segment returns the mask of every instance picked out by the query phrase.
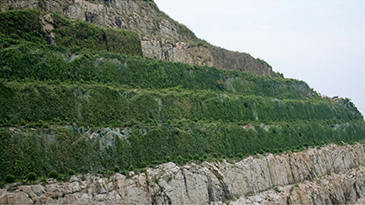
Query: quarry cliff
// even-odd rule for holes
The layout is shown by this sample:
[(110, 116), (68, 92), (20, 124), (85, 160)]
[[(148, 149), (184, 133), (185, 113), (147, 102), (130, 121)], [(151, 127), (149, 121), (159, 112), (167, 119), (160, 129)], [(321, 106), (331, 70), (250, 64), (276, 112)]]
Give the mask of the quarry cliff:
[[(219, 68), (240, 70), (259, 75), (272, 77), (274, 75), (271, 67), (265, 62), (260, 61), (245, 53), (234, 52), (221, 48), (216, 47), (204, 41), (197, 38), (194, 33), (185, 26), (175, 21), (159, 10), (157, 6), (153, 1), (133, 0), (107, 0), (109, 1), (65, 0), (60, 1), (52, 0), (48, 1), (42, 0), (5, 0), (0, 2), (0, 7), (2, 11), (12, 9), (16, 10), (30, 8), (39, 10), (47, 14), (55, 12), (71, 20), (75, 20), (79, 19), (102, 27), (120, 29), (126, 29), (136, 31), (140, 38), (143, 54), (143, 56), (157, 60), (161, 59), (168, 61), (211, 66)], [(43, 21), (49, 38), (49, 43), (57, 43), (51, 26), (45, 21)], [(48, 15), (48, 21), (54, 21)]]
[(322, 96), (302, 81), (286, 78), (272, 71), (270, 65), (245, 53), (234, 52), (214, 46), (196, 37), (194, 33), (162, 12), (152, 0), (1, 0), (0, 6), (0, 112), (0, 204), (257, 204), (361, 204), (365, 202), (365, 123), (362, 115), (348, 98)]

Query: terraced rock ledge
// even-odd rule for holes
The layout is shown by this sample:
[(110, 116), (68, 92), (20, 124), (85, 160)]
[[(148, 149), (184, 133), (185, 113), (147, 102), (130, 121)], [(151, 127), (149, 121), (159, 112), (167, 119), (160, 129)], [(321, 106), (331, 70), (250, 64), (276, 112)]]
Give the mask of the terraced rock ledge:
[(286, 152), (280, 155), (268, 154), (257, 155), (248, 157), (234, 163), (230, 163), (225, 160), (212, 162), (195, 162), (179, 166), (171, 162), (157, 165), (153, 168), (148, 168), (137, 174), (133, 171), (126, 174), (127, 176), (117, 173), (108, 178), (89, 174), (72, 176), (69, 181), (61, 182), (51, 179), (31, 185), (23, 185), (19, 182), (6, 185), (0, 192), (0, 203), (19, 204), (39, 203), (44, 204), (75, 204), (79, 203), (88, 204), (184, 204), (248, 204), (259, 203), (270, 204), (274, 203), (283, 204), (332, 204), (361, 203), (365, 194), (365, 171), (364, 144), (340, 145), (331, 144), (316, 148), (309, 148), (303, 151), (294, 153)]

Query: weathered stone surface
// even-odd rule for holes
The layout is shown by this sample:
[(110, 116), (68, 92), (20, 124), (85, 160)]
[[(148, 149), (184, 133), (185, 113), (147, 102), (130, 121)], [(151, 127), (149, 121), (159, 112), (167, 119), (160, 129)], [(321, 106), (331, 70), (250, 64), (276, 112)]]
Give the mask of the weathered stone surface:
[(38, 196), (41, 196), (44, 192), (45, 194), (45, 191), (43, 187), (44, 186), (38, 185), (31, 185), (31, 188), (34, 193)]
[(0, 204), (6, 204), (7, 203), (6, 190), (4, 189), (0, 189)]
[(19, 186), (18, 188), (25, 193), (30, 196), (30, 198), (34, 201), (38, 201), (39, 199), (39, 198), (32, 190), (30, 186)]
[(7, 196), (7, 202), (5, 203), (10, 204), (30, 204), (34, 202), (28, 197), (28, 195), (23, 192), (17, 192), (15, 193), (7, 193), (6, 198)]
[(53, 14), (52, 13), (45, 15), (41, 15), (39, 18), (40, 21), (42, 26), (42, 29), (45, 35), (45, 39), (48, 45), (49, 44), (56, 44), (56, 36), (54, 32), (53, 33), (54, 27)]
[(104, 27), (109, 27), (117, 29), (129, 29), (138, 32), (140, 37), (143, 55), (150, 58), (176, 62), (182, 62), (192, 64), (204, 65), (227, 69), (233, 69), (250, 72), (254, 74), (273, 77), (272, 69), (266, 64), (261, 63), (248, 54), (244, 53), (235, 52), (213, 46), (205, 46), (201, 43), (197, 43), (197, 39), (188, 32), (180, 30), (178, 25), (172, 20), (168, 18), (160, 18), (161, 14), (155, 4), (147, 1), (135, 0), (118, 0), (108, 1), (94, 0), (90, 1), (84, 0), (51, 0), (47, 1), (43, 0), (1, 0), (0, 5), (1, 10), (5, 11), (11, 8), (16, 9), (22, 9), (31, 8), (40, 10), (46, 12), (46, 15), (41, 15), (40, 19), (45, 35), (47, 42), (51, 44), (56, 43), (53, 28), (52, 12), (56, 12), (69, 19), (74, 20), (78, 19)]
[(215, 47), (210, 49), (213, 61), (213, 65), (218, 68), (231, 69), (249, 72), (255, 74), (264, 76), (268, 76), (272, 77), (273, 76), (272, 69), (266, 64), (261, 63), (259, 62), (254, 58), (250, 55), (245, 53), (237, 52), (230, 51), (222, 48), (217, 48)]

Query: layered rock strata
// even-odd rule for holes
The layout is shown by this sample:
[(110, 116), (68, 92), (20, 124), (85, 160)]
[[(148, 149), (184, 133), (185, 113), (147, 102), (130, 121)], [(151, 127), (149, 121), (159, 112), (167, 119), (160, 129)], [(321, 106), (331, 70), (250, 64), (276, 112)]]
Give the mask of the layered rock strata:
[(279, 155), (267, 154), (248, 157), (235, 163), (229, 163), (225, 161), (194, 163), (179, 166), (171, 162), (159, 165), (154, 168), (148, 168), (139, 173), (129, 172), (127, 176), (117, 173), (108, 178), (90, 174), (74, 176), (67, 182), (58, 182), (52, 179), (48, 179), (46, 184), (42, 185), (38, 184), (32, 185), (9, 184), (0, 190), (0, 203), (21, 204), (39, 203), (58, 204), (64, 203), (71, 204), (81, 203), (95, 204), (99, 203), (122, 204), (195, 204), (223, 203), (234, 204), (250, 204), (259, 203), (270, 204), (274, 203), (283, 204), (328, 204), (361, 203), (365, 195), (365, 167), (364, 148), (363, 144), (340, 146), (331, 144), (320, 148), (312, 148), (296, 153), (286, 153)]
[[(140, 37), (143, 54), (146, 57), (158, 60), (163, 60), (193, 64), (212, 66), (219, 68), (240, 70), (250, 72), (254, 74), (273, 77), (273, 73), (271, 68), (268, 64), (260, 62), (248, 54), (230, 51), (207, 44), (203, 45), (190, 30), (174, 21), (161, 12), (153, 2), (138, 0), (106, 0), (102, 1), (92, 0), (64, 0), (60, 1), (56, 0), (2, 0), (0, 3), (1, 12), (12, 9), (24, 9), (29, 8), (36, 9), (48, 13), (55, 12), (69, 19), (74, 20), (78, 19), (104, 27), (109, 27), (119, 29), (129, 29), (138, 32)], [(52, 31), (47, 30), (45, 38), (51, 43), (55, 43), (53, 39), (47, 39), (53, 35)], [(45, 18), (41, 17), (43, 23)]]

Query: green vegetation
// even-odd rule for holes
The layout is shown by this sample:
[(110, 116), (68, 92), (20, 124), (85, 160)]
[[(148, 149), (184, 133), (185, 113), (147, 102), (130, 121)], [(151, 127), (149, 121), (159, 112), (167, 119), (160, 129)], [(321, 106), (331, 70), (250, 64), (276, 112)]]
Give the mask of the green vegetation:
[[(71, 168), (77, 173), (82, 173), (86, 170), (96, 173), (102, 170), (111, 170), (115, 172), (119, 169), (132, 171), (136, 168), (143, 168), (151, 164), (175, 160), (176, 164), (192, 160), (218, 159), (237, 156), (241, 159), (245, 156), (258, 153), (263, 154), (269, 150), (290, 149), (296, 151), (302, 150), (304, 146), (318, 146), (324, 143), (333, 142), (337, 143), (358, 141), (363, 139), (365, 132), (363, 123), (356, 121), (351, 121), (344, 123), (336, 123), (328, 121), (312, 122), (299, 121), (295, 123), (283, 122), (277, 122), (267, 130), (265, 126), (260, 123), (253, 123), (251, 128), (244, 129), (241, 124), (209, 122), (189, 123), (184, 120), (182, 124), (174, 123), (170, 125), (164, 124), (157, 126), (152, 123), (138, 123), (131, 127), (122, 127), (121, 130), (127, 130), (131, 133), (126, 137), (121, 138), (113, 136), (114, 143), (108, 146), (101, 144), (105, 141), (101, 138), (88, 139), (84, 135), (88, 130), (84, 128), (52, 126), (48, 128), (44, 128), (33, 131), (29, 128), (23, 128), (21, 132), (14, 132), (7, 129), (2, 129), (0, 146), (3, 150), (0, 154), (1, 160), (1, 180), (5, 177), (8, 172), (20, 178), (30, 172), (34, 172), (39, 176), (47, 175), (51, 177), (48, 173), (52, 170), (56, 170), (62, 174), (67, 174)], [(104, 132), (97, 129), (96, 133)]]
[[(142, 50), (140, 41), (137, 33), (132, 31), (111, 29), (102, 28), (79, 20), (74, 22), (66, 19), (55, 13), (53, 16), (54, 24), (53, 22), (54, 29), (53, 31), (56, 35), (56, 42), (58, 46), (65, 48), (69, 48), (75, 51), (82, 49), (92, 49), (95, 51), (101, 51), (110, 52), (134, 56), (142, 56)], [(45, 33), (43, 32), (39, 17), (42, 14), (38, 11), (32, 10), (24, 10), (22, 11), (16, 11), (0, 12), (0, 49), (4, 49), (26, 44), (44, 44), (48, 43), (44, 39)], [(37, 51), (33, 49), (33, 54), (37, 55)], [(38, 57), (43, 57), (40, 52)]]
[(117, 30), (109, 28), (108, 29), (102, 28), (86, 22), (79, 20), (73, 23), (54, 13), (55, 29), (57, 46), (58, 45), (64, 46), (70, 48), (86, 48), (91, 49), (95, 51), (104, 51), (135, 56), (142, 56), (141, 44), (138, 36), (135, 32), (126, 30)]
[(286, 99), (280, 100), (258, 96), (249, 96), (230, 94), (230, 96), (206, 90), (163, 89), (158, 90), (125, 88), (120, 88), (96, 83), (86, 84), (71, 84), (58, 81), (24, 81), (20, 82), (0, 80), (0, 104), (3, 109), (0, 110), (0, 116), (4, 122), (0, 126), (21, 125), (32, 123), (42, 126), (46, 123), (57, 124), (61, 122), (72, 122), (87, 125), (93, 124), (98, 127), (107, 126), (119, 126), (123, 123), (129, 126), (135, 125), (135, 119), (139, 122), (162, 122), (170, 124), (186, 118), (187, 122), (199, 123), (199, 120), (207, 119), (211, 121), (232, 122), (238, 122), (242, 124), (247, 124), (251, 122), (260, 122), (272, 124), (289, 121), (295, 122), (302, 121), (323, 121), (342, 122), (362, 119), (361, 115), (351, 102), (345, 100), (336, 102), (320, 100), (302, 100)]
[(27, 174), (26, 177), (27, 180), (35, 180), (37, 176), (36, 173), (32, 172), (31, 172)]
[(22, 40), (31, 42), (36, 43), (45, 43), (45, 40), (43, 38), (43, 33), (41, 25), (39, 21), (39, 12), (32, 10), (28, 10), (24, 11), (18, 11), (0, 12), (0, 35), (1, 39), (0, 44), (0, 48), (4, 48), (10, 46), (12, 43), (17, 42)]
[(48, 175), (49, 178), (55, 178), (55, 179), (59, 177), (57, 176), (59, 176), (57, 171), (53, 170), (51, 170)]
[[(61, 179), (77, 173), (95, 172), (109, 175), (117, 172), (138, 171), (154, 164), (171, 161), (181, 164), (191, 161), (240, 159), (249, 155), (268, 152), (279, 153), (290, 150), (297, 151), (310, 146), (318, 146), (328, 143), (351, 143), (365, 139), (365, 128), (362, 115), (349, 99), (324, 100), (304, 82), (285, 78), (279, 72), (272, 78), (258, 76), (245, 72), (141, 58), (142, 53), (137, 34), (129, 31), (105, 29), (79, 21), (71, 22), (54, 13), (54, 22), (57, 45), (47, 45), (39, 21), (39, 12), (30, 10), (0, 13), (0, 181), (12, 182), (16, 179), (35, 180), (38, 175)], [(107, 127), (114, 128), (109, 136), (111, 141), (104, 139)]]
[(110, 53), (100, 53), (89, 50), (72, 51), (63, 47), (57, 47), (53, 45), (31, 45), (27, 44), (0, 50), (0, 78), (16, 80), (31, 79), (45, 81), (72, 82), (113, 84), (115, 86), (126, 85), (130, 87), (149, 88), (153, 89), (174, 88), (179, 92), (179, 89), (202, 90), (240, 94), (273, 97), (280, 99), (290, 98), (295, 99), (319, 98), (318, 94), (316, 93), (304, 82), (290, 79), (278, 78), (270, 78), (254, 75), (249, 73), (232, 70), (225, 70), (212, 67), (203, 67), (180, 63), (176, 63), (139, 58)]
[(7, 174), (5, 178), (5, 180), (7, 183), (11, 183), (15, 181), (15, 176), (11, 174)]

